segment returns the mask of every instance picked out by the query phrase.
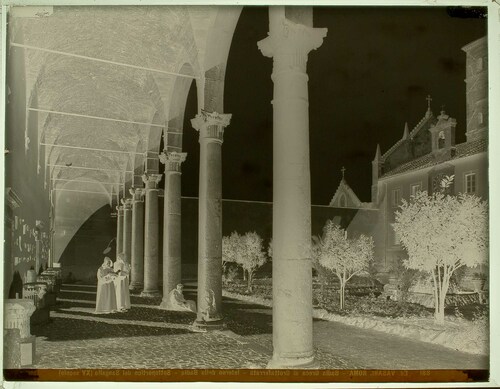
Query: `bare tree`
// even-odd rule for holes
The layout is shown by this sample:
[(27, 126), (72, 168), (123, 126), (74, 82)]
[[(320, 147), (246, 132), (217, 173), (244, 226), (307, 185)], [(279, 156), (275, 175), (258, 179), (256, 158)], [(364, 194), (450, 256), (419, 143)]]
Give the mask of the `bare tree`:
[(358, 275), (363, 272), (367, 272), (370, 263), (373, 259), (373, 250), (374, 244), (372, 238), (362, 235), (355, 239), (347, 239), (347, 232), (331, 220), (325, 224), (323, 239), (319, 243), (317, 249), (319, 253), (319, 263), (326, 268), (331, 270), (338, 278), (340, 282), (340, 309), (343, 309), (345, 305), (345, 290), (346, 284), (354, 275)]

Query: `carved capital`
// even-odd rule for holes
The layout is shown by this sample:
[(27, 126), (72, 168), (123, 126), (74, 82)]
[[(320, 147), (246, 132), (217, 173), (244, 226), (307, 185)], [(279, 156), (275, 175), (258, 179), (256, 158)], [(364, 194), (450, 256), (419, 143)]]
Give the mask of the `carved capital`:
[(125, 210), (130, 210), (132, 206), (132, 199), (130, 198), (124, 198), (126, 199), (121, 199), (121, 203), (122, 203), (124, 211)]
[(171, 152), (167, 152), (166, 150), (160, 154), (160, 160), (165, 166), (165, 172), (181, 172), (181, 165), (186, 159), (188, 153)]
[(7, 299), (4, 304), (4, 328), (17, 328), (20, 330), (20, 334), (21, 338), (25, 338), (30, 336), (30, 318), (36, 308), (34, 302), (29, 299)]
[(306, 72), (307, 57), (309, 52), (320, 47), (327, 32), (327, 28), (315, 28), (292, 22), (285, 18), (275, 21), (273, 27), (266, 38), (257, 43), (259, 49), (264, 56), (274, 58), (274, 66), (273, 73), (286, 70), (293, 70), (302, 72)]
[(129, 192), (132, 196), (133, 203), (134, 202), (142, 202), (144, 201), (145, 189), (143, 188), (131, 188), (130, 187)]
[(144, 173), (142, 177), (143, 181), (146, 185), (146, 190), (156, 189), (156, 185), (161, 181), (162, 175), (163, 174), (161, 174)]
[[(124, 208), (123, 205), (118, 205), (120, 206), (116, 206), (116, 210), (118, 211), (118, 216), (123, 216), (123, 212)], [(123, 202), (123, 199), (122, 200)]]
[(199, 131), (200, 135), (200, 139), (205, 138), (222, 143), (223, 139), (224, 128), (229, 125), (232, 115), (230, 114), (220, 114), (216, 112), (208, 112), (204, 110), (201, 110), (201, 113), (196, 115), (194, 119), (191, 119), (191, 124), (195, 130)]

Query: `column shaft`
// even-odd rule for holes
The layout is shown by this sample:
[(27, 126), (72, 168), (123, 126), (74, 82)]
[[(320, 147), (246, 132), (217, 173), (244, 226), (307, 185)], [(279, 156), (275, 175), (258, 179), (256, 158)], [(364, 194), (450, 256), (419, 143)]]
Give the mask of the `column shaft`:
[(159, 296), (158, 281), (158, 237), (159, 231), (158, 222), (158, 190), (155, 185), (161, 180), (161, 175), (157, 174), (145, 175), (146, 190), (145, 201), (145, 226), (144, 233), (145, 237), (144, 244), (144, 289), (140, 295), (150, 297)]
[(231, 115), (227, 114), (209, 113), (203, 110), (192, 122), (194, 128), (200, 131), (199, 213), (198, 248), (198, 311), (195, 325), (202, 326), (213, 329), (217, 329), (223, 327), (222, 304), (222, 186), (221, 151), (224, 127), (229, 124)]
[(143, 198), (144, 190), (141, 188), (135, 189), (134, 193), (131, 192), (134, 196), (132, 208), (132, 228), (131, 251), (131, 275), (130, 289), (140, 291), (142, 291), (144, 283), (144, 202)]
[(199, 187), (199, 219), (198, 242), (198, 304), (199, 308), (198, 317), (209, 299), (214, 298), (216, 313), (222, 318), (221, 304), (222, 300), (222, 267), (221, 263), (222, 251), (222, 200), (221, 187), (222, 183), (221, 176), (221, 143), (210, 142), (205, 138), (200, 140), (200, 164)]
[(123, 249), (122, 251), (124, 255), (124, 261), (130, 264), (131, 254), (132, 232), (132, 202), (130, 199), (126, 199), (123, 204), (124, 208), (123, 225)]
[(181, 179), (180, 164), (186, 159), (186, 153), (181, 153), (173, 152), (165, 153), (161, 155), (160, 159), (165, 165), (165, 186), (164, 209), (163, 259), (163, 299), (160, 307), (166, 309), (171, 309), (169, 298), (169, 294), (181, 281)]
[(297, 24), (286, 19), (283, 7), (270, 7), (270, 36), (259, 43), (259, 47), (264, 55), (272, 57), (274, 61), (272, 78), (274, 83), (273, 110), (273, 357), (268, 366), (275, 368), (304, 368), (317, 366), (314, 359), (312, 328), (311, 212), (309, 150), (308, 79), (306, 71), (307, 55), (309, 51), (319, 46), (326, 31)]
[(123, 210), (123, 206), (117, 206), (117, 228), (116, 249), (116, 254), (122, 253), (123, 249), (123, 215), (124, 217)]

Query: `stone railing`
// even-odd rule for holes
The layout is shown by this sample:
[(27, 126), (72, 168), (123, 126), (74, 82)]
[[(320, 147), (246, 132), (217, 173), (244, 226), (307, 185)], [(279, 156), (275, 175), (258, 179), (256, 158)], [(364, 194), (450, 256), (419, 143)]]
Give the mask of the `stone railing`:
[(25, 338), (30, 337), (30, 317), (34, 312), (36, 308), (34, 302), (29, 299), (6, 299), (4, 307), (5, 308), (4, 315), (4, 328), (9, 329), (14, 328), (18, 328), (20, 331), (20, 337)]
[(45, 283), (47, 286), (47, 292), (50, 293), (55, 293), (56, 279), (54, 275), (47, 274), (43, 274), (43, 273), (37, 277), (37, 283)]
[(25, 283), (23, 286), (23, 298), (26, 299), (32, 300), (36, 308), (36, 309), (40, 309), (44, 308), (47, 304), (45, 297), (48, 291), (48, 285), (44, 282), (33, 282), (31, 283)]
[(60, 268), (49, 268), (44, 271), (43, 271), (41, 275), (44, 276), (49, 276), (54, 277), (55, 281), (54, 287), (54, 291), (55, 293), (59, 293), (60, 288), (62, 284), (62, 269)]

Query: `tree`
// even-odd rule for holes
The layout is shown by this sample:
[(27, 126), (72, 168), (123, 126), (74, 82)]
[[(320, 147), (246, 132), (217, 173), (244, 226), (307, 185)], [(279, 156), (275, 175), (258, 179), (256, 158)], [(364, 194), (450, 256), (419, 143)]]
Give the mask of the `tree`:
[(239, 240), (240, 236), (237, 232), (233, 232), (229, 237), (225, 236), (222, 240), (222, 261), (223, 275), (226, 271), (227, 265), (229, 263), (238, 263), (236, 256), (240, 254), (237, 245), (239, 244)]
[(373, 260), (373, 250), (374, 246), (373, 239), (362, 234), (358, 238), (352, 239), (347, 239), (347, 232), (331, 220), (328, 220), (324, 228), (323, 240), (318, 244), (319, 258), (319, 263), (326, 268), (331, 270), (338, 277), (340, 284), (340, 309), (343, 309), (345, 305), (345, 288), (346, 284), (352, 277), (368, 270), (370, 262)]
[(244, 235), (240, 235), (236, 232), (233, 232), (230, 237), (223, 237), (223, 262), (226, 258), (226, 262), (234, 262), (240, 265), (247, 274), (247, 288), (248, 292), (252, 292), (252, 286), (253, 276), (256, 270), (264, 264), (267, 260), (266, 254), (264, 253), (263, 246), (263, 239), (255, 232), (248, 232)]
[(393, 226), (408, 254), (408, 258), (402, 263), (409, 269), (417, 269), (428, 273), (432, 276), (435, 310), (435, 320), (439, 323), (444, 323), (444, 310), (445, 300), (451, 277), (456, 270), (464, 266), (474, 267), (487, 261), (488, 245), (488, 217), (487, 202), (474, 195), (464, 194), (453, 196), (446, 194), (446, 189), (453, 180), (453, 177), (448, 177), (442, 181), (442, 190), (429, 195), (425, 192), (419, 192), (411, 198), (409, 202), (403, 199), (400, 208), (396, 213), (396, 221)]

